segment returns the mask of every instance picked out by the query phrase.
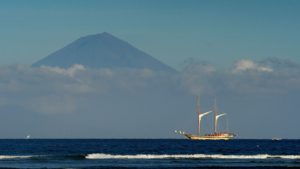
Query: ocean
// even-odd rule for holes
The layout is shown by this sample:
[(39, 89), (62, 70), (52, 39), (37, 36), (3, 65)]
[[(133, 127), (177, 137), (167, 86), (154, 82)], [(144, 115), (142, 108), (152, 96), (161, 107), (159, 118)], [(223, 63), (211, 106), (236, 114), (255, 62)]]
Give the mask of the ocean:
[(196, 141), (180, 139), (2, 139), (0, 142), (0, 168), (143, 168), (147, 169), (154, 168), (257, 168), (300, 167), (300, 140), (281, 140), (277, 141), (269, 140), (256, 140), (238, 139), (226, 141)]

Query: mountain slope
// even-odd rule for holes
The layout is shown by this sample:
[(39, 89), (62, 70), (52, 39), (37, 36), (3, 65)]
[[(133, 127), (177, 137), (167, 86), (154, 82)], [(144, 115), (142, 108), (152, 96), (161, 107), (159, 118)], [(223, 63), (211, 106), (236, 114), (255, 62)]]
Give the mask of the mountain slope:
[(112, 35), (105, 32), (100, 34), (86, 36), (78, 39), (70, 44), (40, 60), (33, 64), (34, 67), (43, 65), (52, 66), (56, 66), (64, 68), (69, 67), (74, 64), (81, 64), (87, 67), (94, 68), (146, 68), (154, 70), (174, 72), (175, 70), (142, 51), (138, 49), (126, 42), (117, 38)]

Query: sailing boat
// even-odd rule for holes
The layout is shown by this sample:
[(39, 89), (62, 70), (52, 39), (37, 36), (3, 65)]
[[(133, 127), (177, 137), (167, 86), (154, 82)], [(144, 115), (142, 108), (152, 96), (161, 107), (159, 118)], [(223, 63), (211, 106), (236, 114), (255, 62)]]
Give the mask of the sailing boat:
[[(200, 108), (199, 98), (197, 96), (197, 105), (198, 123), (198, 135), (193, 134), (189, 134), (181, 131), (174, 131), (184, 136), (189, 139), (194, 140), (226, 140), (233, 139), (235, 136), (235, 134), (227, 132), (219, 132), (218, 129), (218, 119), (221, 117), (226, 115), (226, 113), (218, 114), (217, 105), (215, 100), (214, 108), (213, 111), (209, 111), (204, 113), (201, 113)], [(206, 134), (202, 135), (201, 132), (201, 122), (202, 118), (212, 112), (213, 112), (214, 119), (213, 124), (214, 122), (214, 132), (210, 134)]]

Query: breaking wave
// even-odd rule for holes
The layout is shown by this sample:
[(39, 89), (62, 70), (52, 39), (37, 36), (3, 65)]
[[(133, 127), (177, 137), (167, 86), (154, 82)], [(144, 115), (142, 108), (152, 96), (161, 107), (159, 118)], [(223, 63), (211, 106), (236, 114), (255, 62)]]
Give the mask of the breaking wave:
[(27, 158), (31, 158), (34, 156), (25, 156), (27, 155), (22, 156), (8, 155), (0, 155), (0, 160), (4, 159), (2, 160), (7, 159), (22, 159)]
[(289, 159), (300, 159), (300, 155), (271, 155), (267, 154), (247, 155), (230, 155), (214, 154), (208, 155), (210, 154), (161, 154), (163, 155), (147, 154), (127, 155), (116, 155), (110, 154), (95, 153), (91, 154), (87, 154), (86, 159), (270, 159), (274, 158)]
[(0, 160), (12, 160), (25, 159), (42, 160), (74, 160), (80, 160), (85, 159), (85, 155), (79, 154), (81, 155), (0, 155)]
[(53, 155), (48, 156), (36, 155), (38, 156), (22, 155), (0, 155), (0, 160), (19, 159), (42, 159), (47, 160), (54, 159), (58, 160), (67, 159), (77, 160), (88, 159), (242, 159), (291, 159), (300, 160), (300, 155), (271, 155), (267, 154), (247, 155), (233, 155), (211, 154), (140, 154), (132, 155), (110, 154), (96, 153), (92, 153), (94, 154), (80, 155), (67, 155), (51, 156)]

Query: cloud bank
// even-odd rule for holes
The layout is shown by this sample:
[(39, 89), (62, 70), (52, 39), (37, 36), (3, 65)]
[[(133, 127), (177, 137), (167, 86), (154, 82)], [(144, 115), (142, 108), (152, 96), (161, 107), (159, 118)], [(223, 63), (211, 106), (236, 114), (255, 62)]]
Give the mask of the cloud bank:
[[(271, 58), (261, 61), (256, 61), (245, 59), (238, 61), (230, 68), (226, 70), (221, 70), (208, 63), (191, 60), (186, 62), (184, 70), (178, 74), (159, 72), (147, 69), (90, 69), (80, 65), (74, 65), (66, 69), (55, 67), (42, 66), (38, 68), (34, 68), (24, 65), (14, 65), (0, 68), (0, 112), (3, 116), (0, 120), (0, 132), (3, 137), (21, 137), (30, 133), (34, 137), (58, 137), (69, 138), (73, 137), (118, 138), (163, 138), (176, 137), (172, 131), (176, 129), (181, 129), (193, 132), (197, 125), (194, 114), (194, 95), (201, 95), (201, 107), (203, 111), (211, 109), (213, 98), (217, 97), (220, 103), (220, 110), (228, 113), (231, 120), (231, 129), (238, 133), (241, 137), (255, 138), (276, 137), (300, 137), (294, 130), (298, 123), (295, 119), (299, 117), (296, 105), (300, 97), (300, 65), (292, 61)], [(204, 125), (211, 126), (209, 119)], [(16, 127), (6, 130), (11, 125)], [(210, 128), (205, 129), (208, 133)]]
[(218, 70), (211, 65), (201, 63), (197, 63), (193, 62), (187, 65), (183, 73), (183, 81), (187, 84), (187, 88), (190, 88), (191, 92), (196, 94), (201, 92), (213, 95), (233, 93), (236, 94), (263, 94), (288, 93), (293, 91), (297, 92), (300, 88), (300, 65), (291, 61), (286, 60), (274, 59), (267, 59), (260, 62), (256, 62), (252, 60), (242, 59), (244, 60), (237, 61), (230, 69), (226, 70)]

